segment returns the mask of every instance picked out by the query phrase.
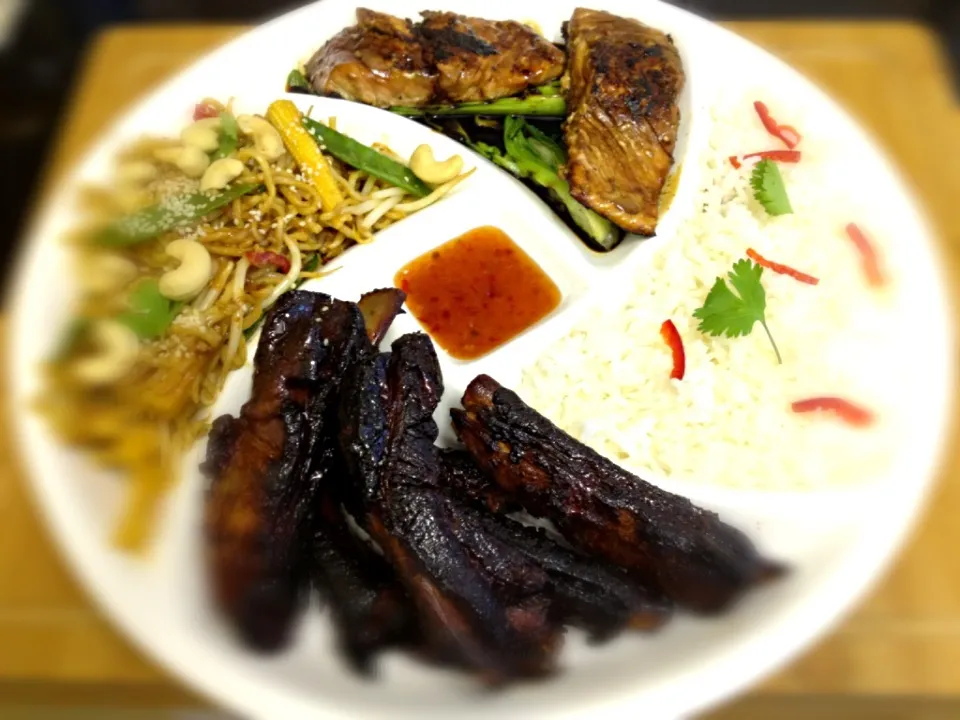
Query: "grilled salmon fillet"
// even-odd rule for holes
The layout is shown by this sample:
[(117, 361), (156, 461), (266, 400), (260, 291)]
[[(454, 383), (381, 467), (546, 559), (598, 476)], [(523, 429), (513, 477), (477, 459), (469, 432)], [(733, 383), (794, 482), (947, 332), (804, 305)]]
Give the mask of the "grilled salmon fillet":
[(564, 171), (574, 197), (625, 230), (642, 235), (654, 235), (658, 220), (660, 195), (671, 167), (680, 117), (677, 100), (685, 81), (680, 55), (669, 36), (638, 21), (616, 16), (606, 12), (577, 8), (566, 28), (569, 58), (564, 84), (567, 89), (569, 110), (564, 129), (569, 158)]
[(526, 25), (513, 21), (495, 21), (463, 16), (448, 12), (423, 11), (419, 31), (430, 51), (437, 74), (438, 101), (455, 103), (492, 100), (517, 94), (530, 87), (542, 84), (559, 77), (563, 71), (565, 58), (562, 51)]
[(426, 60), (424, 49), (410, 21), (359, 7), (357, 11), (358, 24), (344, 29), (325, 44), (307, 63), (306, 75), (314, 90), (323, 95), (331, 95), (379, 107), (424, 105), (431, 101), (435, 93), (436, 73)]
[(527, 26), (513, 21), (494, 21), (466, 17), (446, 12), (423, 12), (423, 22), (417, 25), (408, 20), (362, 8), (357, 11), (358, 24), (343, 30), (317, 51), (306, 65), (306, 76), (318, 94), (336, 96), (381, 107), (400, 106), (422, 106), (437, 102), (454, 103), (491, 100), (512, 95), (559, 77), (563, 72), (565, 57), (562, 51)]

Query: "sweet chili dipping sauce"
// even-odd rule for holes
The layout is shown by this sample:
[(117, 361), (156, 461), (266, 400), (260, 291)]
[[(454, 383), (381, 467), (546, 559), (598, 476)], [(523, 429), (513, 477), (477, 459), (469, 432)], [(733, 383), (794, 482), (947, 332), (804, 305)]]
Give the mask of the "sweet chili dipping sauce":
[(503, 344), (540, 320), (557, 307), (562, 297), (559, 288), (535, 261), (497, 227), (483, 226), (472, 230), (416, 258), (401, 269), (395, 276), (395, 285), (405, 292), (407, 307), (424, 328), (445, 351), (455, 358), (466, 360), (477, 358)]

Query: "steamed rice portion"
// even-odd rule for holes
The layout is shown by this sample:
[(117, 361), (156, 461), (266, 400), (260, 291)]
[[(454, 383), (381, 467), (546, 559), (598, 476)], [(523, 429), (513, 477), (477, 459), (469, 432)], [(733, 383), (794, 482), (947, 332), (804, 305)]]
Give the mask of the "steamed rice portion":
[[(520, 392), (527, 401), (581, 441), (636, 471), (671, 482), (697, 482), (766, 490), (798, 490), (850, 485), (878, 477), (889, 465), (897, 446), (897, 401), (904, 344), (909, 344), (910, 332), (905, 313), (897, 304), (895, 237), (883, 221), (882, 207), (869, 207), (869, 198), (857, 198), (856, 164), (817, 119), (762, 92), (725, 99), (715, 107), (710, 145), (700, 159), (700, 185), (693, 214), (666, 243), (632, 272), (628, 300), (620, 306), (594, 308), (568, 335), (547, 350), (524, 374)], [(784, 358), (781, 366), (759, 322), (746, 338), (711, 337), (700, 332), (694, 315), (718, 276), (725, 276), (748, 248), (821, 279), (815, 287), (765, 269), (762, 277), (767, 299), (766, 320)], [(795, 213), (771, 218), (754, 199), (749, 182), (752, 164), (734, 170), (728, 156), (784, 147), (764, 130), (751, 103), (764, 99), (777, 121), (791, 124), (803, 134), (801, 163), (779, 165)], [(830, 413), (794, 414), (792, 401), (834, 394), (871, 410), (877, 419), (867, 428), (849, 427)], [(871, 238), (888, 281), (880, 290), (867, 286), (856, 250), (843, 231), (848, 222), (856, 222)], [(659, 331), (666, 318), (674, 321), (686, 349), (685, 379), (671, 380), (672, 357)]]

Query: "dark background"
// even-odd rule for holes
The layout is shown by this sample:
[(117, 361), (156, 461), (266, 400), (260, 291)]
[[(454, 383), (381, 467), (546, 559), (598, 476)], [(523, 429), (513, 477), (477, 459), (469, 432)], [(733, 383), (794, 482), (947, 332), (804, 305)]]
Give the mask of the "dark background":
[[(68, 100), (86, 46), (102, 27), (121, 22), (256, 22), (305, 3), (280, 0), (28, 0), (12, 37), (0, 51), (0, 155), (7, 167), (0, 190), (0, 213), (7, 218), (0, 233), (0, 284), (5, 280), (13, 246), (17, 243), (63, 107)], [(960, 0), (672, 0), (676, 4), (715, 19), (795, 17), (908, 18), (936, 27), (951, 52), (956, 77), (960, 77)]]

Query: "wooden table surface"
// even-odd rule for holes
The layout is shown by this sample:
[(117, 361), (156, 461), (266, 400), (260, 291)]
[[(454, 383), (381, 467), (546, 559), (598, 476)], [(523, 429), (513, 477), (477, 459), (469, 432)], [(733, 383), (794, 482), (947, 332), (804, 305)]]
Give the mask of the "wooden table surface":
[[(927, 717), (960, 717), (960, 442), (954, 441), (928, 513), (898, 563), (867, 600), (842, 626), (745, 700), (720, 713), (724, 717), (799, 717), (800, 697), (830, 698), (827, 710), (846, 707), (839, 717), (876, 716), (863, 705), (851, 706), (848, 702), (878, 695), (922, 697), (939, 702)], [(0, 526), (0, 711), (20, 703), (141, 706), (199, 703), (130, 646), (92, 606), (67, 571), (48, 539), (27, 494), (26, 480), (6, 426), (0, 428)], [(827, 89), (882, 142), (910, 179), (940, 231), (944, 260), (958, 289), (960, 247), (960, 110), (952, 94), (947, 65), (935, 36), (920, 26), (902, 23), (833, 23), (737, 22), (726, 26), (778, 54)], [(219, 26), (156, 26), (111, 29), (93, 45), (63, 124), (47, 178), (48, 186), (83, 153), (110, 121), (153, 86), (206, 51), (241, 32), (244, 28)]]

